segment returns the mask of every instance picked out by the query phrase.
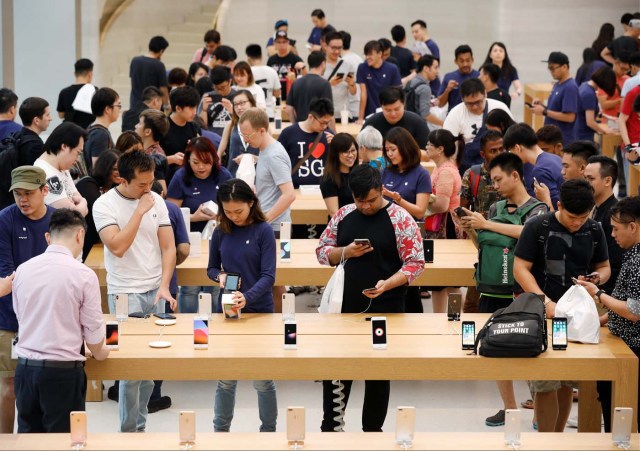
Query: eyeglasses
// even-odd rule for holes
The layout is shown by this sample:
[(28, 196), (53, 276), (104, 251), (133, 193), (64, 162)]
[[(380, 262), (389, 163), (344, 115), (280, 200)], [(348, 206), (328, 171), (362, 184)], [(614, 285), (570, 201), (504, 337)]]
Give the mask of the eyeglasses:
[(243, 100), (245, 101), (234, 102), (233, 105), (235, 107), (242, 106), (250, 102), (247, 100)]
[(354, 147), (352, 147), (350, 148), (339, 152), (342, 154), (358, 153), (357, 152), (359, 151)]
[(343, 47), (341, 46), (329, 46), (330, 49), (336, 51), (342, 51), (343, 49)]
[(258, 131), (254, 131), (253, 133), (249, 134), (240, 133), (241, 137), (246, 141), (250, 140)]
[(326, 128), (331, 122), (331, 119), (325, 121), (321, 120), (317, 117), (313, 115), (312, 114), (313, 119), (314, 119), (322, 126)]
[(484, 96), (483, 98), (477, 101), (472, 102), (464, 101), (464, 104), (468, 107), (480, 107), (484, 105), (485, 100)]
[(110, 106), (113, 108), (117, 108), (122, 109), (122, 105), (120, 102), (119, 104), (114, 104)]

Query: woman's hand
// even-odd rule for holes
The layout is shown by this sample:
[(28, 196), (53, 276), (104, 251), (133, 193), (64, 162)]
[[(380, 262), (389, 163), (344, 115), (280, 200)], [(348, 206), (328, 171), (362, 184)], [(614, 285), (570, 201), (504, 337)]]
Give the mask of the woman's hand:
[(383, 187), (382, 192), (383, 196), (384, 196), (391, 199), (395, 202), (397, 203), (401, 201), (402, 197), (399, 193), (394, 191), (390, 191)]

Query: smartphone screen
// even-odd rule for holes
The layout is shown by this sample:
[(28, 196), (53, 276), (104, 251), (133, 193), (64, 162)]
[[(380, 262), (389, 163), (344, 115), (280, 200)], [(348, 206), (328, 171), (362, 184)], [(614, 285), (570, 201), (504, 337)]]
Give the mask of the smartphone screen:
[(558, 317), (559, 318), (553, 318), (552, 323), (552, 344), (553, 348), (567, 348), (567, 319)]
[(425, 239), (424, 238), (423, 243), (425, 262), (428, 263), (433, 263), (434, 259), (434, 241), (431, 239)]
[(204, 319), (194, 318), (194, 331), (193, 338), (195, 348), (206, 348), (208, 345), (208, 320)]
[(475, 321), (464, 321), (462, 324), (462, 349), (466, 350), (469, 349), (473, 349), (475, 344)]
[(116, 323), (106, 323), (106, 346), (118, 346), (119, 342), (119, 325)]
[(225, 285), (224, 289), (227, 291), (237, 291), (239, 287), (239, 281), (240, 277), (238, 274), (234, 274), (228, 273), (226, 276)]
[(285, 346), (294, 347), (297, 345), (297, 324), (294, 322), (286, 322), (284, 329), (284, 342)]
[(374, 347), (379, 346), (379, 347), (386, 346), (387, 342), (386, 331), (386, 318), (375, 317), (371, 319), (372, 327), (372, 338)]

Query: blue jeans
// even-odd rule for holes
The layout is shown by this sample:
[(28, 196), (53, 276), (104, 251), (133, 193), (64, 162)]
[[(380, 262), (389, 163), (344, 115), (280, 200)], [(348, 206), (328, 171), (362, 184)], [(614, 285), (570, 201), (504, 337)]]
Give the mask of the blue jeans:
[(215, 313), (217, 309), (219, 290), (219, 286), (181, 286), (179, 292), (178, 301), (180, 313), (198, 313), (198, 296), (200, 292), (210, 293), (212, 296), (212, 301), (211, 312)]
[[(121, 380), (119, 384), (119, 408), (120, 432), (144, 432), (148, 413), (147, 407), (154, 385), (153, 380), (137, 381), (125, 381)], [(159, 302), (154, 306), (155, 297), (157, 293), (157, 289), (142, 293), (128, 293), (129, 312), (142, 312), (145, 314), (160, 313), (164, 312), (165, 302)], [(108, 294), (108, 302), (110, 313), (115, 313), (115, 294)]]
[[(214, 418), (213, 423), (215, 432), (229, 432), (234, 413), (235, 397), (237, 382), (236, 380), (219, 380), (217, 386), (214, 405)], [(252, 383), (258, 394), (258, 400), (259, 416), (261, 421), (260, 432), (276, 432), (277, 411), (276, 388), (274, 381), (270, 380), (257, 380)]]

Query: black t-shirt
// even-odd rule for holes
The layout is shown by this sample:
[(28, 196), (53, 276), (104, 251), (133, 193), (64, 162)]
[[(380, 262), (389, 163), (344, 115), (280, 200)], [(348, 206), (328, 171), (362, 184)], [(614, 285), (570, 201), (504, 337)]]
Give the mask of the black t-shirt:
[(488, 98), (503, 102), (508, 108), (510, 108), (511, 100), (511, 98), (508, 92), (503, 89), (499, 88), (487, 92), (487, 98)]
[(166, 70), (164, 63), (157, 59), (142, 55), (133, 58), (130, 65), (131, 90), (130, 99), (130, 105), (135, 105), (142, 100), (142, 93), (146, 87), (153, 86), (158, 88), (168, 86)]
[(26, 127), (23, 126), (20, 137), (21, 141), (18, 147), (18, 162), (19, 166), (27, 165), (32, 166), (36, 160), (40, 157), (43, 152), (43, 142), (39, 135)]
[(406, 110), (403, 116), (396, 124), (388, 123), (382, 112), (373, 114), (363, 123), (363, 128), (370, 125), (377, 129), (381, 133), (384, 138), (390, 129), (396, 127), (402, 127), (409, 131), (416, 141), (421, 149), (425, 149), (428, 141), (429, 130), (424, 119), (417, 114)]
[(416, 67), (416, 63), (413, 57), (412, 52), (408, 49), (403, 47), (393, 46), (391, 49), (391, 56), (395, 58), (397, 62), (397, 65), (400, 71), (401, 77), (405, 77), (409, 75)]
[(267, 66), (269, 66), (276, 70), (280, 78), (282, 92), (281, 96), (282, 100), (286, 100), (286, 96), (287, 74), (294, 70), (295, 64), (303, 61), (300, 57), (290, 52), (285, 57), (281, 57), (276, 54), (272, 55), (267, 61)]
[(319, 75), (310, 73), (295, 81), (292, 85), (287, 98), (287, 105), (293, 107), (296, 112), (296, 121), (299, 122), (307, 119), (309, 112), (309, 106), (313, 98), (326, 98), (333, 101), (332, 95), (332, 91), (330, 83)]
[[(169, 121), (170, 125), (168, 133), (160, 141), (160, 145), (167, 156), (172, 156), (179, 152), (184, 152), (185, 149), (189, 140), (200, 135), (199, 130), (196, 124), (192, 122), (188, 122), (183, 126), (177, 126), (170, 116)], [(178, 167), (177, 165), (170, 165), (169, 176), (167, 179), (167, 186)]]
[(320, 188), (323, 199), (338, 196), (338, 207), (341, 208), (346, 205), (354, 203), (352, 192), (348, 183), (350, 173), (339, 173), (341, 184), (339, 188), (334, 181), (327, 178), (323, 178), (320, 183)]
[[(588, 274), (593, 271), (594, 264), (608, 260), (608, 254), (606, 240), (602, 227), (598, 224), (599, 237), (595, 248), (590, 225), (596, 222), (590, 219), (576, 232), (570, 233), (556, 218), (556, 213), (551, 213), (547, 215), (541, 215), (526, 222), (515, 249), (515, 256), (529, 262), (533, 262), (532, 273), (541, 289), (552, 301), (557, 302), (562, 296), (573, 284), (571, 278)], [(543, 229), (541, 223), (545, 218), (549, 219), (549, 233), (544, 248), (540, 246), (539, 237)]]
[[(292, 181), (295, 188), (297, 188), (301, 185), (318, 185), (324, 173), (324, 167), (326, 163), (329, 145), (326, 138), (326, 134), (324, 133), (311, 155), (292, 176)], [(299, 124), (294, 124), (282, 130), (278, 140), (285, 149), (290, 158), (292, 170), (301, 158), (308, 152), (318, 133), (309, 133), (302, 130)]]
[(95, 121), (95, 116), (87, 113), (75, 110), (72, 105), (79, 91), (85, 84), (75, 84), (62, 89), (59, 95), (56, 111), (65, 113), (64, 121), (70, 121), (76, 123), (85, 130), (89, 125)]
[(610, 219), (611, 217), (611, 210), (618, 202), (614, 194), (612, 195), (598, 207), (596, 207), (593, 218), (601, 224), (605, 235), (608, 250), (611, 269), (611, 277), (601, 288), (606, 292), (610, 294), (615, 286), (616, 281), (621, 268), (624, 252), (617, 243), (615, 239), (611, 236), (612, 228)]
[(621, 52), (625, 51), (629, 53), (637, 52), (639, 50), (638, 41), (632, 37), (626, 36), (621, 36), (608, 43), (607, 47), (611, 52), (613, 57), (616, 58)]
[(93, 245), (102, 242), (96, 228), (92, 212), (94, 203), (101, 195), (100, 187), (97, 180), (91, 176), (85, 176), (76, 183), (76, 187), (81, 196), (86, 199), (89, 213), (86, 217), (87, 227), (83, 248), (83, 261), (86, 259)]
[(99, 124), (94, 124), (88, 128), (88, 134), (84, 145), (83, 152), (87, 169), (91, 171), (93, 165), (92, 160), (93, 157), (98, 158), (102, 152), (109, 149), (113, 149), (115, 146), (110, 133), (107, 128)]

